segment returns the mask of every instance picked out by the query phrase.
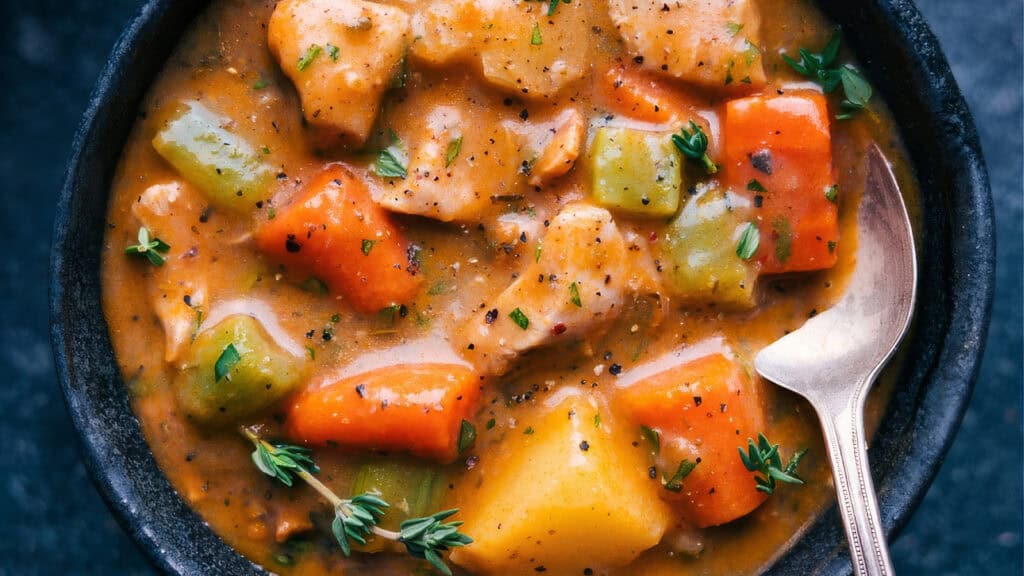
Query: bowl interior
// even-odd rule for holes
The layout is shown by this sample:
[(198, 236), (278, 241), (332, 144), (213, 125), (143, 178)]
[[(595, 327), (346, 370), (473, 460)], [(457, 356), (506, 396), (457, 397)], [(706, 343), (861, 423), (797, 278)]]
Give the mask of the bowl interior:
[[(908, 352), (897, 388), (869, 454), (886, 530), (890, 535), (903, 526), (927, 489), (959, 425), (981, 357), (991, 302), (994, 272), (994, 235), (987, 177), (974, 124), (934, 36), (910, 0), (867, 0), (859, 2), (821, 1), (820, 7), (841, 26), (878, 92), (886, 100), (901, 130), (920, 184), (922, 205), (919, 297), (914, 330), (904, 345)], [(188, 24), (208, 2), (201, 0), (151, 0), (117, 44), (93, 94), (76, 137), (57, 211), (51, 263), (51, 333), (57, 369), (70, 413), (80, 433), (86, 464), (105, 499), (125, 528), (159, 567), (171, 574), (260, 574), (265, 572), (226, 546), (174, 492), (151, 454), (132, 411), (113, 354), (101, 308), (99, 269), (109, 188), (116, 165), (143, 96)], [(838, 513), (833, 506), (768, 572), (772, 574), (848, 574), (851, 570)]]

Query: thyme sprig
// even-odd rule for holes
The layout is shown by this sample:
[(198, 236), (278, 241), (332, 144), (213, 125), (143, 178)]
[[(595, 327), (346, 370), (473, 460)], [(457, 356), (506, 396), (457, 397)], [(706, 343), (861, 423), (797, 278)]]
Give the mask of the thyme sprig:
[(165, 259), (163, 255), (170, 251), (171, 246), (158, 238), (151, 238), (149, 230), (144, 226), (139, 228), (137, 236), (138, 244), (129, 246), (125, 250), (125, 254), (130, 255), (140, 255), (146, 257), (152, 265), (159, 267), (165, 263)]
[(759, 477), (755, 475), (756, 489), (769, 495), (774, 493), (777, 482), (799, 485), (806, 483), (796, 473), (796, 469), (800, 461), (807, 452), (806, 448), (797, 451), (791, 458), (788, 464), (783, 467), (778, 444), (772, 444), (763, 433), (759, 433), (757, 445), (753, 440), (748, 438), (748, 447), (746, 453), (742, 447), (738, 447), (740, 458), (748, 471), (760, 473)]
[(850, 119), (856, 111), (866, 108), (873, 92), (869, 83), (857, 69), (849, 64), (832, 67), (838, 55), (841, 41), (841, 31), (837, 28), (828, 42), (820, 53), (813, 53), (804, 48), (797, 49), (801, 60), (796, 60), (784, 53), (781, 58), (796, 72), (811, 79), (820, 85), (825, 93), (833, 93), (841, 84), (845, 96), (840, 104), (843, 111), (835, 117), (840, 120)]
[(690, 132), (683, 128), (680, 129), (680, 134), (673, 134), (671, 139), (676, 148), (686, 157), (699, 162), (709, 174), (713, 174), (717, 173), (718, 169), (717, 165), (713, 162), (707, 153), (709, 142), (708, 138), (699, 125), (697, 125), (693, 120), (689, 120)]
[(444, 522), (457, 513), (458, 509), (445, 510), (429, 516), (409, 519), (401, 523), (398, 532), (382, 528), (377, 525), (390, 506), (379, 494), (363, 493), (348, 499), (341, 498), (313, 475), (320, 471), (307, 448), (281, 443), (271, 443), (261, 438), (251, 428), (243, 427), (239, 431), (254, 444), (253, 461), (259, 470), (290, 488), (296, 475), (329, 502), (334, 510), (331, 532), (345, 556), (351, 556), (351, 543), (365, 544), (371, 535), (404, 544), (408, 553), (413, 557), (426, 560), (446, 576), (453, 575), (440, 554), (452, 548), (464, 546), (473, 542), (472, 538), (460, 532), (461, 521)]

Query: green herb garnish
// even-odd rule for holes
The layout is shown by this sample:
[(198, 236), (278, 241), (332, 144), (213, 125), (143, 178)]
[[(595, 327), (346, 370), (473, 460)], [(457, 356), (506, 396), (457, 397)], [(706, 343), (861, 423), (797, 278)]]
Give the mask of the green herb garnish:
[(304, 55), (298, 60), (297, 67), (298, 71), (305, 71), (322, 52), (322, 47), (316, 44), (311, 44), (307, 49)]
[(700, 127), (693, 120), (689, 120), (690, 132), (684, 128), (680, 129), (680, 134), (673, 134), (671, 140), (678, 150), (686, 157), (701, 163), (707, 173), (713, 174), (717, 173), (718, 169), (717, 165), (711, 160), (707, 153), (707, 150), (709, 142), (707, 136)]
[(538, 0), (536, 1), (548, 2), (548, 8), (546, 14), (549, 18), (554, 15), (558, 6), (560, 2), (566, 4), (570, 4), (571, 0)]
[(459, 454), (470, 448), (474, 444), (477, 435), (476, 430), (472, 423), (463, 419), (461, 423), (458, 441), (458, 448)]
[(640, 426), (641, 436), (651, 445), (653, 454), (658, 454), (660, 451), (660, 435), (658, 431), (646, 426)]
[(361, 244), (361, 250), (364, 255), (368, 256), (377, 242), (374, 240), (366, 239), (362, 239)]
[(496, 424), (496, 421), (493, 417), (486, 422), (485, 429), (490, 430), (494, 428)]
[(460, 153), (464, 137), (460, 136), (449, 142), (446, 152), (446, 161), (445, 168), (450, 167)]
[(525, 331), (529, 326), (529, 318), (517, 307), (508, 315), (515, 323), (518, 326)]
[(543, 42), (541, 32), (539, 25), (535, 23), (533, 29), (531, 37), (531, 45), (541, 45)]
[(262, 439), (251, 430), (243, 427), (240, 431), (254, 444), (253, 461), (262, 472), (290, 487), (296, 475), (316, 491), (331, 504), (334, 510), (331, 532), (345, 556), (351, 556), (351, 543), (364, 544), (372, 536), (403, 543), (410, 556), (427, 560), (439, 571), (447, 576), (453, 575), (450, 569), (444, 562), (440, 554), (452, 548), (470, 545), (474, 540), (459, 531), (461, 521), (445, 522), (448, 518), (458, 513), (458, 509), (445, 510), (429, 516), (409, 519), (401, 523), (398, 532), (380, 528), (378, 523), (390, 505), (376, 494), (364, 492), (349, 499), (341, 498), (313, 475), (319, 471), (308, 449), (285, 444), (272, 444)]
[(759, 246), (760, 236), (759, 228), (753, 222), (748, 222), (745, 226), (736, 247), (736, 252), (737, 256), (744, 260), (748, 260), (756, 253)]
[(328, 43), (326, 47), (327, 52), (332, 61), (337, 62), (339, 57), (340, 51), (338, 47)]
[(747, 190), (764, 193), (767, 191), (761, 183), (756, 179), (751, 179), (747, 185)]
[(759, 477), (755, 475), (756, 488), (760, 491), (770, 495), (774, 493), (776, 482), (803, 485), (804, 481), (796, 474), (796, 469), (800, 461), (807, 452), (807, 448), (796, 451), (784, 468), (779, 451), (779, 445), (770, 443), (764, 434), (760, 432), (757, 445), (753, 440), (748, 438), (748, 447), (745, 453), (742, 447), (738, 448), (740, 457), (748, 471), (760, 473)]
[(582, 307), (582, 302), (577, 282), (571, 282), (569, 289), (570, 295), (570, 299), (573, 304), (578, 307)]
[(820, 85), (825, 93), (833, 93), (841, 84), (845, 97), (840, 104), (844, 111), (835, 117), (840, 120), (850, 119), (856, 111), (866, 108), (873, 93), (871, 86), (858, 70), (849, 64), (833, 67), (839, 51), (841, 40), (841, 31), (837, 28), (829, 41), (820, 53), (813, 53), (804, 48), (799, 48), (800, 60), (795, 60), (784, 53), (781, 58), (796, 72), (813, 80)]
[(215, 381), (218, 382), (225, 378), (230, 379), (230, 371), (240, 362), (241, 358), (239, 353), (233, 343), (227, 346), (222, 352), (215, 363), (214, 368)]
[(666, 490), (677, 493), (681, 492), (683, 480), (695, 469), (698, 463), (684, 458), (679, 464), (675, 473), (667, 480), (663, 479), (663, 486)]
[(834, 203), (837, 201), (838, 193), (838, 185), (834, 184), (826, 189), (824, 194), (826, 199)]
[(780, 263), (785, 263), (791, 255), (792, 241), (792, 232), (790, 224), (786, 218), (779, 216), (772, 221), (772, 228), (776, 237), (775, 246), (775, 250), (776, 256)]
[(374, 167), (374, 171), (378, 176), (390, 178), (406, 178), (407, 174), (407, 170), (401, 158), (404, 154), (394, 146), (383, 149), (379, 153)]
[(152, 265), (159, 267), (165, 263), (165, 259), (162, 254), (166, 254), (170, 250), (170, 246), (158, 238), (150, 238), (150, 231), (145, 227), (140, 227), (137, 236), (138, 244), (129, 246), (125, 250), (125, 254), (130, 255), (140, 255), (146, 257)]

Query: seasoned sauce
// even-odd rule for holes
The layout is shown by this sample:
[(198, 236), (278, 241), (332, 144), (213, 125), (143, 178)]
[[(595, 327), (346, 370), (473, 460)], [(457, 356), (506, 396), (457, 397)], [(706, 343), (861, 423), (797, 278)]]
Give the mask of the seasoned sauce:
[[(633, 501), (627, 491), (648, 493), (667, 515), (654, 542), (584, 567), (594, 574), (755, 574), (767, 567), (831, 501), (833, 489), (815, 416), (806, 403), (754, 377), (759, 427), (735, 438), (736, 448), (759, 431), (780, 446), (786, 458), (806, 447), (799, 469), (804, 485), (782, 484), (748, 515), (711, 527), (661, 486), (676, 468), (663, 450), (655, 456), (626, 399), (664, 371), (720, 352), (746, 381), (755, 352), (837, 301), (856, 265), (856, 210), (864, 179), (862, 153), (873, 139), (890, 157), (914, 215), (916, 189), (897, 130), (879, 98), (847, 120), (835, 120), (841, 97), (829, 97), (831, 174), (839, 191), (834, 266), (778, 275), (762, 274), (744, 303), (720, 302), (724, 284), (704, 299), (678, 297), (665, 290), (672, 215), (714, 188), (727, 189), (737, 167), (724, 164), (715, 175), (682, 155), (675, 191), (682, 197), (657, 219), (635, 211), (596, 202), (596, 157), (608, 134), (658, 133), (662, 144), (694, 118), (708, 136), (708, 155), (721, 164), (727, 105), (748, 95), (811, 97), (822, 89), (793, 71), (779, 55), (826, 45), (834, 29), (809, 1), (740, 1), (759, 23), (752, 62), (728, 70), (688, 72), (683, 58), (666, 57), (664, 70), (685, 70), (672, 79), (635, 53), (651, 41), (641, 29), (632, 44), (604, 1), (562, 3), (548, 16), (548, 3), (503, 0), (528, 15), (528, 24), (480, 22), (478, 42), (452, 62), (416, 44), (445, 30), (424, 25), (417, 15), (460, 2), (384, 0), (353, 26), (390, 27), (395, 7), (413, 16), (409, 36), (414, 54), (401, 61), (401, 80), (382, 94), (337, 92), (338, 111), (299, 100), (305, 77), (345, 59), (375, 67), (391, 56), (385, 29), (369, 53), (318, 41), (315, 56), (285, 23), (271, 24), (276, 1), (215, 0), (190, 28), (145, 99), (113, 182), (103, 262), (104, 310), (131, 401), (155, 456), (176, 490), (229, 545), (272, 572), (284, 574), (429, 574), (429, 565), (395, 549), (345, 557), (330, 534), (331, 509), (318, 493), (299, 482), (287, 488), (252, 465), (253, 445), (237, 429), (244, 424), (266, 439), (310, 443), (322, 483), (346, 499), (366, 461), (387, 461), (434, 474), (434, 510), (459, 507), (474, 543), (458, 551), (447, 565), (467, 573), (560, 573), (556, 566), (578, 566), (542, 544), (559, 538), (540, 512), (518, 522), (537, 525), (524, 545), (494, 561), (486, 553), (491, 532), (510, 528), (486, 524), (484, 510), (522, 453), (537, 467), (550, 431), (571, 420), (579, 458), (602, 458), (604, 440), (628, 456), (607, 480), (601, 502)], [(469, 379), (467, 398), (436, 400), (442, 412), (459, 403), (476, 432), (475, 444), (453, 455), (450, 437), (432, 444), (432, 421), (424, 417), (419, 438), (382, 440), (374, 413), (363, 441), (349, 423), (342, 440), (291, 414), (309, 395), (350, 378), (408, 365), (444, 365)], [(365, 238), (342, 259), (342, 265), (395, 248), (406, 258), (394, 276), (365, 277), (351, 289), (292, 262), (313, 245), (299, 237), (275, 244), (266, 237), (317, 186), (344, 194), (363, 185), (399, 235)], [(289, 393), (254, 411), (244, 398), (203, 405), (205, 391), (182, 392), (183, 373), (220, 371), (223, 342), (205, 364), (190, 365), (232, 319), (253, 317), (262, 337), (288, 369)], [(159, 138), (191, 112), (231, 120), (221, 127), (259, 158), (240, 169), (247, 187), (234, 199), (210, 201), (209, 187), (181, 172), (173, 143)], [(493, 45), (513, 41), (553, 56), (564, 68), (527, 71), (534, 95), (506, 73), (483, 79)], [(536, 326), (548, 309), (530, 302), (546, 298), (556, 289), (567, 311), (521, 350), (508, 342), (528, 332), (512, 308)], [(619, 87), (643, 91), (654, 82), (682, 114), (616, 105)], [(611, 236), (556, 242), (555, 232), (593, 214), (622, 245), (620, 263)], [(170, 245), (162, 267), (124, 251), (137, 243), (140, 225)], [(573, 282), (534, 272), (560, 254), (581, 267), (591, 262), (588, 250), (605, 250)], [(784, 236), (761, 227), (761, 240), (775, 255), (734, 261), (755, 270), (775, 265)], [(869, 402), (868, 426), (874, 430), (893, 384), (886, 378)], [(577, 158), (544, 158), (554, 138), (581, 141)], [(409, 175), (381, 175), (382, 150), (389, 150)], [(566, 520), (583, 541), (609, 538)], [(752, 182), (728, 201), (758, 202)], [(597, 487), (580, 485), (563, 492), (586, 501)], [(560, 18), (585, 20), (584, 35), (574, 34)], [(248, 324), (235, 322), (234, 345), (246, 354), (238, 335)], [(695, 405), (731, 417), (727, 404), (705, 406)], [(440, 171), (427, 170), (431, 156), (444, 158)], [(533, 276), (511, 295), (505, 291), (528, 273)], [(720, 238), (733, 254), (736, 235)], [(661, 429), (662, 444), (673, 442), (671, 430)], [(710, 25), (698, 17), (688, 28)]]

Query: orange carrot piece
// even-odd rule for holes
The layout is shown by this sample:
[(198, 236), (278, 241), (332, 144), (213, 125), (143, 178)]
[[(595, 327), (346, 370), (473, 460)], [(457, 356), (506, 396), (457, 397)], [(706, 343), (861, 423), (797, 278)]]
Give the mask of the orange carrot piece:
[(335, 445), (359, 449), (407, 452), (417, 456), (451, 463), (457, 456), (457, 447), (462, 419), (468, 419), (476, 408), (480, 390), (479, 377), (470, 368), (455, 364), (406, 364), (382, 368), (333, 381), (329, 379), (314, 383), (294, 399), (288, 411), (285, 427), (289, 438), (313, 445)]
[(376, 312), (390, 305), (408, 301), (415, 296), (421, 283), (408, 262), (406, 243), (387, 213), (373, 202), (365, 183), (343, 165), (331, 164), (311, 182), (302, 197), (263, 226), (256, 234), (257, 247), (271, 259), (284, 265), (291, 271), (315, 276), (324, 282), (331, 293), (343, 295), (357, 309), (364, 312)]
[[(736, 449), (763, 430), (764, 417), (758, 392), (746, 371), (739, 365), (720, 354), (712, 354), (662, 372), (640, 381), (623, 391), (619, 397), (619, 406), (638, 424), (657, 430), (661, 435), (662, 454), (675, 451), (692, 462), (699, 458), (699, 463), (683, 481), (681, 493), (663, 491), (663, 498), (678, 505), (688, 520), (700, 527), (716, 526), (740, 518), (757, 508), (767, 497), (756, 489), (755, 477), (743, 464)], [(670, 477), (675, 468), (662, 472)]]
[(665, 81), (644, 70), (622, 67), (615, 67), (607, 70), (599, 79), (601, 89), (600, 95), (609, 110), (636, 120), (658, 124), (670, 122), (683, 122), (689, 118), (700, 119), (695, 114), (696, 106), (687, 96), (665, 83)]
[(825, 97), (818, 92), (800, 91), (778, 96), (755, 96), (727, 102), (724, 125), (723, 177), (730, 188), (749, 197), (760, 196), (762, 204), (757, 211), (761, 245), (756, 255), (763, 273), (778, 273), (817, 270), (832, 267), (836, 261), (836, 244), (839, 239), (837, 203), (826, 198), (826, 191), (837, 181), (833, 172), (828, 110)]

